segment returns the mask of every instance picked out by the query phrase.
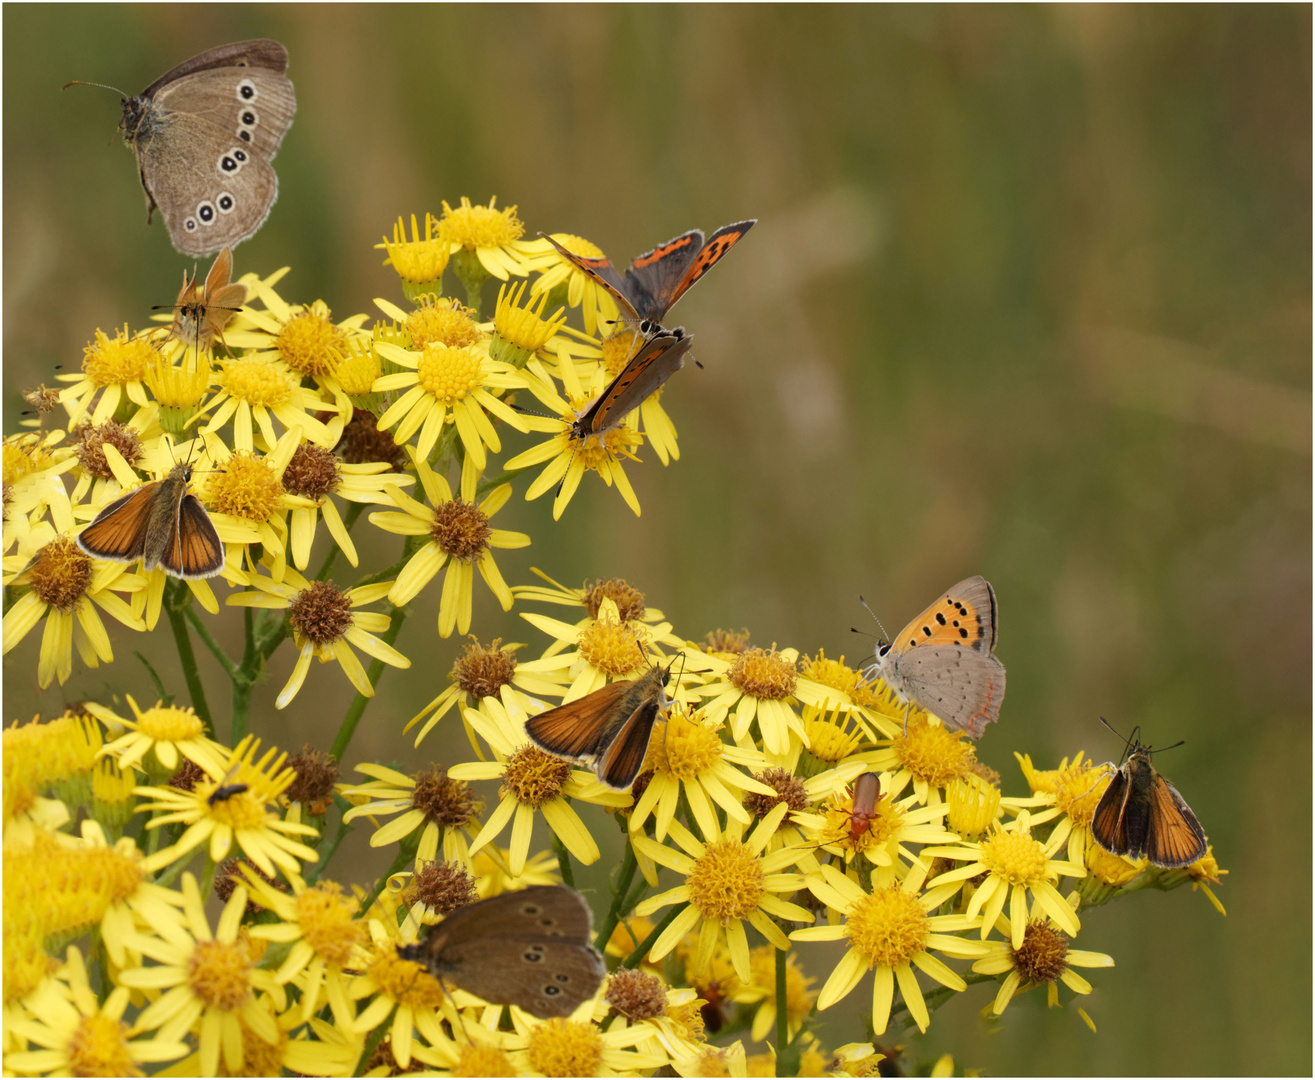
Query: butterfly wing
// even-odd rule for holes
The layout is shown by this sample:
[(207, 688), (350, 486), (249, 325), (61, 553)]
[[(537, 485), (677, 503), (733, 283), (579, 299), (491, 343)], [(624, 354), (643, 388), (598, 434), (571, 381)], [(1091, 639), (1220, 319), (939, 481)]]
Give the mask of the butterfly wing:
[(225, 550), (211, 519), (201, 503), (194, 495), (185, 494), (180, 502), (174, 532), (166, 549), (159, 561), (167, 575), (184, 579), (201, 579), (215, 576), (222, 572), (225, 562)]
[(504, 936), (498, 943), (496, 956), (490, 956), (486, 941), (478, 941), (449, 944), (442, 957), (449, 968), (448, 975), (456, 985), (492, 1004), (514, 1004), (540, 1018), (568, 1016), (581, 1004), (594, 996), (606, 972), (601, 956), (589, 945), (534, 937)]
[(957, 644), (919, 646), (895, 657), (894, 664), (903, 695), (925, 710), (936, 715), (949, 730), (964, 731), (974, 739), (980, 738), (987, 724), (997, 721), (1005, 689), (1005, 669), (997, 658)]
[(277, 177), (270, 163), (291, 123), (296, 105), (292, 83), (279, 71), (249, 66), (227, 66), (193, 72), (166, 84), (143, 106), (147, 115), (137, 127), (131, 143), (138, 154), (142, 183), (152, 203), (162, 211), (173, 245), (184, 254), (202, 257), (233, 246), (257, 232), (278, 195)]
[(702, 230), (694, 229), (671, 239), (634, 259), (625, 274), (625, 289), (634, 301), (634, 305), (644, 317), (660, 323), (666, 312), (674, 302), (674, 295), (686, 274), (696, 262), (706, 242)]
[(892, 643), (892, 652), (899, 653), (920, 646), (952, 645), (969, 647), (985, 653), (993, 652), (998, 632), (998, 610), (993, 589), (981, 576), (974, 576), (953, 586), (905, 627)]
[(248, 66), (280, 72), (287, 70), (288, 56), (285, 46), (271, 39), (254, 39), (216, 47), (195, 56), (171, 69), (149, 86), (140, 96), (151, 97), (158, 93), (162, 87), (192, 73), (215, 68), (228, 68), (238, 66)]
[(407, 958), (421, 961), (435, 977), (451, 979), (457, 986), (494, 1004), (514, 1004), (540, 1017), (565, 1016), (594, 996), (606, 971), (601, 958), (589, 943), (592, 936), (592, 915), (580, 894), (560, 886), (539, 886), (515, 892), (505, 893), (456, 910), (435, 927), (426, 941), (398, 952)]
[(77, 544), (82, 551), (93, 556), (119, 562), (132, 562), (142, 557), (150, 513), (159, 482), (149, 482), (108, 504), (77, 537)]
[(592, 759), (607, 742), (619, 722), (613, 719), (624, 699), (635, 685), (635, 680), (618, 680), (586, 696), (529, 718), (525, 725), (525, 733), (533, 743), (545, 752), (574, 761)]
[(550, 235), (544, 233), (540, 233), (560, 254), (598, 284), (607, 290), (617, 302), (621, 310), (630, 320), (637, 321), (642, 318), (627, 293), (627, 286), (610, 261), (604, 256), (593, 258), (578, 255), (570, 251)]
[[(756, 218), (720, 227), (704, 243), (701, 232), (697, 234), (701, 243), (690, 260), (672, 258), (669, 262), (659, 255), (658, 261), (645, 267), (656, 273), (652, 294), (658, 298), (663, 315), (743, 237), (755, 223)], [(635, 261), (631, 270), (642, 280), (640, 263), (661, 251), (670, 248), (685, 237), (679, 237), (651, 253)], [(657, 321), (661, 321), (661, 315), (652, 315)]]
[(1128, 778), (1125, 769), (1116, 769), (1094, 811), (1091, 823), (1092, 836), (1101, 847), (1117, 855), (1128, 854), (1129, 842), (1124, 822), (1124, 811), (1129, 789)]
[(626, 790), (632, 786), (642, 767), (647, 751), (655, 720), (661, 707), (661, 695), (655, 692), (641, 702), (603, 751), (594, 771), (602, 783), (616, 790)]
[(682, 327), (672, 331), (662, 331), (645, 342), (577, 423), (584, 433), (600, 435), (619, 426), (629, 414), (684, 366), (686, 356), (692, 345), (692, 335), (685, 334)]
[(1145, 848), (1149, 862), (1161, 867), (1174, 868), (1190, 865), (1205, 855), (1207, 848), (1204, 832), (1196, 817), (1176, 790), (1164, 777), (1157, 774), (1150, 793), (1150, 808)]

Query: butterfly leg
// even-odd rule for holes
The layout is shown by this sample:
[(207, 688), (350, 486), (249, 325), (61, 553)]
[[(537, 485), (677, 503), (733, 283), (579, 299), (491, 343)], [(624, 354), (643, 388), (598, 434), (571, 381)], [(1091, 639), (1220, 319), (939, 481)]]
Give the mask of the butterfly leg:
[[(1103, 771), (1094, 783), (1074, 802), (1079, 801), (1084, 798), (1092, 792), (1100, 782), (1103, 779), (1109, 774)], [(1101, 766), (1103, 770), (1110, 770), (1114, 767), (1109, 763), (1105, 763)]]
[(911, 708), (911, 700), (906, 701), (906, 707), (903, 722), (903, 735), (907, 738), (907, 732), (908, 720)]
[[(445, 1004), (450, 1003), (454, 1014), (461, 1029), (464, 1037), (467, 1043), (472, 1043), (464, 1024), (464, 1019), (456, 1005), (452, 993), (441, 976), (437, 976), (437, 980), (445, 996)], [(452, 1021), (449, 1016), (449, 1023)]]

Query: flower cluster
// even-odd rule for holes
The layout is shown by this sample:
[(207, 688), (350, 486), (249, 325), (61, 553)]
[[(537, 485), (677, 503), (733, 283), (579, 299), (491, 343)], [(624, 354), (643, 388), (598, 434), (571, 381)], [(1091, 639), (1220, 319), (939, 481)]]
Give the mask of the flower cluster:
[[(640, 511), (623, 467), (648, 443), (663, 464), (678, 457), (675, 429), (654, 396), (600, 437), (572, 423), (634, 353), (637, 329), (620, 324), (613, 298), (545, 240), (526, 240), (516, 211), (462, 201), (380, 244), (401, 280), (403, 302), (337, 320), (325, 303), (286, 300), (285, 271), (239, 278), (248, 300), (204, 349), (161, 326), (94, 333), (79, 372), (41, 400), (66, 411), (66, 430), (28, 430), (4, 440), (4, 652), (40, 626), (40, 686), (116, 659), (106, 620), (140, 634), (169, 630), (179, 649), (178, 676), (159, 678), (155, 704), (110, 695), (4, 731), (4, 1064), (8, 1074), (381, 1075), (420, 1069), (455, 1075), (876, 1075), (894, 1027), (927, 1030), (935, 1007), (974, 983), (989, 983), (996, 1015), (1019, 993), (1043, 986), (1050, 1005), (1093, 991), (1078, 969), (1113, 965), (1110, 957), (1072, 947), (1091, 909), (1149, 887), (1210, 889), (1223, 875), (1212, 855), (1173, 871), (1112, 855), (1092, 841), (1092, 813), (1111, 776), (1079, 753), (1048, 772), (1019, 757), (1028, 793), (1010, 797), (973, 743), (836, 658), (752, 644), (746, 631), (687, 636), (629, 582), (507, 584), (507, 557), (531, 538), (493, 525), (524, 471), (541, 466), (522, 496), (555, 491), (555, 519), (590, 470)], [(412, 946), (465, 906), (530, 886), (564, 882), (616, 852), (609, 893), (591, 906), (608, 975), (569, 1015), (545, 1017), (513, 992), (502, 1006), (410, 959)], [(475, 571), (504, 611), (517, 607), (537, 645), (471, 639), (454, 650), (448, 684), (410, 722), (417, 749), (441, 723), (460, 728), (470, 754), (398, 767), (359, 761), (354, 779), (338, 775), (356, 725), (386, 670), (412, 666), (396, 644), (410, 601), (441, 577), (440, 639), (477, 625)], [(598, 746), (569, 760), (540, 748), (525, 727), (532, 717), (561, 706), (575, 725), (632, 721), (576, 702), (629, 700), (622, 691), (660, 666), (664, 682), (639, 777), (623, 791), (606, 783)], [(337, 664), (354, 692), (331, 749), (286, 754), (251, 733), (253, 703), (285, 707), (303, 687), (314, 661)], [(223, 547), (219, 572), (181, 577), (147, 555), (138, 532), (185, 525), (190, 498)], [(332, 857), (353, 827), (393, 857), (389, 871), (369, 888), (354, 887)], [(823, 1047), (817, 1016), (858, 989), (871, 1001), (867, 1040)], [(217, 730), (193, 650), (198, 639), (232, 682), (231, 727)], [(359, 567), (357, 526), (401, 537), (392, 567)], [(122, 550), (89, 554), (78, 538), (89, 522), (122, 512)], [(297, 657), (286, 685), (266, 691), (259, 676), (283, 643)], [(846, 945), (834, 969), (813, 971), (817, 940)], [(559, 233), (554, 240), (584, 257), (601, 254), (589, 241)], [(487, 278), (500, 280), (492, 320), (480, 315)], [(555, 414), (536, 417), (516, 404), (527, 395)], [(224, 651), (228, 631), (245, 635), (240, 658)], [(173, 514), (114, 510), (161, 501)], [(449, 268), (465, 300), (442, 293)]]

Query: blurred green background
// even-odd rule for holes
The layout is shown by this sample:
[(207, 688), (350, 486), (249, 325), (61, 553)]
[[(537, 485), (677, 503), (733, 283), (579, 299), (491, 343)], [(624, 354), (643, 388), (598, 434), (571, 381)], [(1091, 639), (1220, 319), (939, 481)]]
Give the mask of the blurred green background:
[[(324, 299), (339, 318), (401, 294), (373, 246), (398, 218), (460, 199), (516, 205), (528, 228), (585, 234), (620, 262), (681, 231), (757, 215), (760, 225), (677, 310), (707, 367), (676, 378), (663, 399), (682, 436), (679, 462), (630, 469), (643, 517), (591, 477), (556, 526), (547, 499), (512, 502), (497, 523), (532, 533), (533, 547), (498, 558), (509, 583), (528, 582), (531, 564), (568, 583), (619, 574), (638, 586), (692, 639), (715, 627), (750, 628), (756, 642), (862, 657), (860, 591), (893, 631), (953, 580), (982, 572), (999, 594), (1009, 700), (978, 749), (1016, 794), (1025, 790), (1012, 751), (1049, 765), (1081, 748), (1099, 762), (1121, 751), (1097, 715), (1160, 744), (1188, 740), (1160, 762), (1201, 818), (1229, 875), (1218, 889), (1227, 919), (1190, 891), (1139, 896), (1086, 916), (1079, 946), (1114, 954), (1118, 967), (1093, 975), (1093, 1036), (1071, 1008), (1048, 1012), (1031, 993), (990, 1028), (977, 1016), (990, 994), (976, 987), (940, 1011), (927, 1038), (906, 1040), (914, 1057), (952, 1052), (959, 1067), (1027, 1074), (1308, 1074), (1311, 1069), (1311, 17), (1308, 6), (1116, 7), (4, 6), (4, 430), (15, 430), (22, 388), (76, 367), (96, 327), (143, 326), (152, 304), (171, 304), (184, 266), (159, 221), (149, 229), (130, 153), (111, 145), (119, 100), (98, 89), (58, 90), (70, 78), (108, 82), (135, 93), (183, 58), (229, 40), (272, 35), (288, 45), (300, 109), (277, 161), (282, 194), (262, 232), (237, 251), (237, 272), (294, 267), (281, 289), (290, 300)], [(437, 588), (428, 589), (397, 643), (416, 666), (386, 674), (348, 757), (414, 768), (463, 756), (464, 742), (412, 745), (401, 724), (442, 688), (458, 643), (436, 638)], [(152, 642), (115, 632), (119, 662), (40, 693), (35, 684), (36, 634), (5, 659), (6, 723), (111, 690), (151, 696), (134, 647), (168, 666), (176, 655), (163, 624)], [(278, 656), (254, 727), (282, 747), (331, 742), (348, 685), (337, 669), (318, 668), (285, 714), (271, 710), (291, 655)], [(476, 632), (542, 646), (543, 638), (476, 584)], [(867, 989), (824, 1016), (827, 1046), (860, 1037)], [(365, 882), (387, 862), (356, 833), (339, 875)], [(228, 693), (206, 657), (212, 704), (222, 718)], [(392, 544), (362, 548), (369, 566), (394, 558)], [(610, 851), (585, 882), (603, 888)]]

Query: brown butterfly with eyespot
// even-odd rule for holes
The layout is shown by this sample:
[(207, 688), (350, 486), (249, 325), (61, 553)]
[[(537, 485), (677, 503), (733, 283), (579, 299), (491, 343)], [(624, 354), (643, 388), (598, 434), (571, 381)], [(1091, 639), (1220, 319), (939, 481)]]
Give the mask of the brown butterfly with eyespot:
[(193, 471), (187, 462), (176, 464), (164, 478), (143, 484), (107, 505), (77, 537), (77, 545), (86, 554), (111, 561), (132, 563), (140, 559), (145, 572), (160, 567), (168, 576), (184, 579), (205, 579), (220, 574), (225, 566), (225, 550), (211, 519), (198, 498), (187, 491)]
[[(1105, 766), (1115, 771), (1093, 814), (1091, 825), (1092, 835), (1100, 846), (1111, 853), (1135, 860), (1145, 855), (1151, 864), (1164, 868), (1176, 868), (1191, 865), (1206, 854), (1207, 844), (1204, 832), (1197, 818), (1174, 787), (1151, 764), (1152, 747), (1139, 742), (1140, 727), (1136, 727), (1127, 742), (1124, 759), (1117, 769), (1110, 762)], [(1114, 731), (1102, 716), (1101, 722)], [(1180, 742), (1164, 749), (1182, 746)]]
[(563, 886), (538, 886), (502, 894), (456, 909), (432, 928), (424, 940), (395, 948), (399, 958), (420, 963), (441, 985), (446, 980), (494, 1005), (515, 1005), (540, 1018), (569, 1016), (578, 1006), (594, 997), (606, 972), (602, 958), (592, 945), (592, 912), (578, 892)]
[(616, 790), (629, 790), (641, 770), (656, 718), (669, 704), (665, 692), (674, 658), (666, 667), (654, 666), (636, 679), (615, 681), (581, 698), (528, 718), (524, 730), (533, 744), (551, 755), (591, 766), (600, 782)]
[(208, 273), (203, 287), (198, 288), (195, 272), (190, 277), (184, 270), (183, 285), (173, 306), (174, 316), (169, 335), (187, 346), (193, 347), (198, 355), (203, 351), (209, 351), (216, 337), (223, 343), (222, 331), (247, 301), (248, 291), (245, 285), (230, 282), (233, 266), (232, 249), (224, 248), (216, 257)]

